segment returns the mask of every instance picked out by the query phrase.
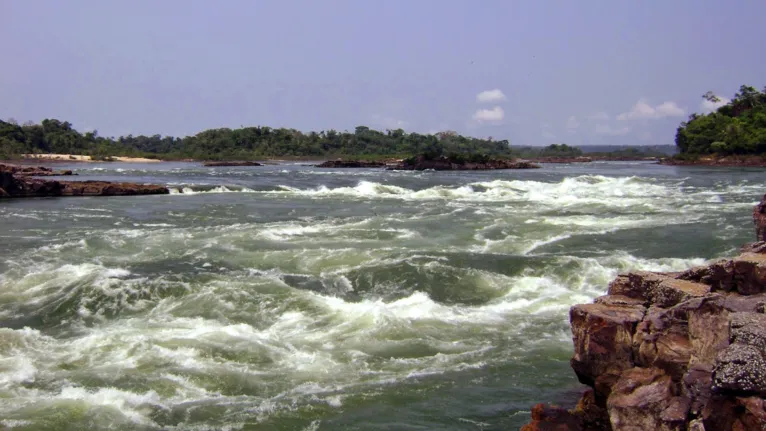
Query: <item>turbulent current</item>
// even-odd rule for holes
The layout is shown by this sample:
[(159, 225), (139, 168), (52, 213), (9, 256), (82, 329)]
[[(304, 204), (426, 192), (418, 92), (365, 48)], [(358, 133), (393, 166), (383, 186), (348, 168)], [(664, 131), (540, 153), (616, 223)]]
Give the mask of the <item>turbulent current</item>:
[(568, 364), (572, 349), (568, 321), (568, 307), (604, 295), (607, 283), (621, 270), (680, 270), (730, 253), (753, 237), (750, 210), (766, 189), (766, 182), (760, 170), (668, 167), (642, 163), (599, 163), (545, 166), (539, 170), (466, 172), (389, 172), (377, 170), (326, 170), (293, 163), (243, 168), (205, 168), (193, 163), (128, 164), (71, 164), (80, 178), (169, 184), (172, 195), (104, 198), (54, 198), (0, 200), (0, 429), (27, 430), (431, 430), (515, 429), (528, 420), (530, 406), (540, 401), (570, 402), (580, 388)]

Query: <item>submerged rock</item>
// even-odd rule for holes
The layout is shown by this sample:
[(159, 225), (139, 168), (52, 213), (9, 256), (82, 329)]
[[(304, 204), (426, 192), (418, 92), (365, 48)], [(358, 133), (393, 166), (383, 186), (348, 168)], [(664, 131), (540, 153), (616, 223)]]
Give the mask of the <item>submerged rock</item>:
[[(594, 304), (575, 305), (569, 312), (574, 345), (572, 367), (581, 382), (593, 388), (582, 396), (580, 403), (592, 403), (587, 416), (579, 404), (573, 411), (536, 405), (527, 430), (578, 430), (601, 429), (628, 430), (766, 430), (766, 283), (766, 243), (760, 242), (746, 247), (741, 255), (679, 273), (634, 272), (618, 276), (608, 287), (608, 295), (597, 298)], [(766, 231), (766, 196), (754, 211), (757, 239), (763, 242)]]
[(18, 165), (0, 164), (0, 172), (6, 172), (18, 176), (65, 176), (76, 175), (70, 170), (66, 170), (56, 171), (50, 168), (39, 166), (26, 166)]
[(262, 164), (258, 162), (250, 161), (211, 161), (205, 162), (203, 164), (204, 167), (212, 167), (243, 166), (262, 166)]
[(342, 160), (338, 160), (326, 161), (320, 164), (313, 166), (321, 168), (378, 168), (386, 166), (386, 163), (381, 161), (373, 161), (351, 160)]
[(442, 157), (431, 159), (422, 156), (412, 159), (408, 159), (388, 168), (390, 170), (435, 170), (439, 171), (448, 170), (485, 170), (508, 169), (533, 169), (540, 168), (540, 166), (530, 162), (524, 161), (497, 159), (488, 159), (484, 161), (469, 161)]
[[(9, 165), (0, 165), (0, 198), (40, 197), (59, 196), (114, 196), (160, 194), (169, 194), (168, 187), (157, 185), (148, 185), (132, 183), (119, 183), (100, 181), (62, 181), (46, 179), (33, 178), (28, 174), (20, 173), (4, 167)], [(41, 170), (49, 168), (37, 168)], [(28, 170), (24, 172), (33, 172)]]

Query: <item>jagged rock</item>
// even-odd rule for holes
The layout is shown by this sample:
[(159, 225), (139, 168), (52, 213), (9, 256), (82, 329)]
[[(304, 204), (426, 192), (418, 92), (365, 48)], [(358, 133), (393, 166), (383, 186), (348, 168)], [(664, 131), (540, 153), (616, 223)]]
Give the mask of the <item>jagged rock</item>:
[(723, 304), (726, 309), (732, 312), (750, 312), (763, 313), (764, 305), (766, 305), (766, 293), (762, 293), (753, 295), (740, 295), (733, 291), (732, 293), (725, 295)]
[(731, 314), (731, 336), (730, 341), (733, 343), (747, 344), (755, 347), (762, 352), (766, 352), (766, 315), (761, 313), (743, 312)]
[(703, 411), (700, 419), (697, 423), (702, 422), (705, 427), (699, 429), (709, 431), (725, 430), (744, 431), (751, 431), (766, 430), (766, 411), (764, 411), (764, 400), (759, 397), (736, 397), (714, 396)]
[(687, 325), (679, 325), (672, 313), (667, 310), (651, 307), (646, 316), (637, 326), (632, 342), (635, 364), (644, 367), (657, 367), (672, 376), (679, 377), (683, 374), (691, 358), (693, 349), (689, 337)]
[(522, 427), (520, 431), (580, 431), (585, 429), (582, 419), (568, 410), (555, 406), (548, 406), (542, 403), (534, 406), (531, 411), (531, 422)]
[(733, 260), (734, 278), (738, 292), (743, 295), (751, 295), (761, 293), (766, 285), (766, 255), (755, 253), (744, 253)]
[(574, 355), (571, 364), (580, 381), (585, 384), (594, 385), (596, 377), (603, 375), (617, 376), (624, 370), (634, 366), (631, 344), (632, 336), (638, 323), (642, 320), (645, 310), (644, 306), (631, 306), (596, 304), (575, 305), (570, 311), (570, 320), (575, 343)]
[(721, 260), (708, 266), (692, 268), (682, 273), (678, 278), (698, 282), (705, 284), (710, 285), (712, 291), (723, 291), (728, 292), (735, 289), (733, 264), (731, 260)]
[(740, 249), (740, 253), (766, 253), (766, 241), (761, 241), (753, 243), (747, 244)]
[(658, 307), (670, 307), (688, 299), (695, 297), (700, 297), (710, 292), (710, 286), (704, 284), (683, 280), (668, 278), (653, 285), (648, 291), (650, 303)]
[(613, 387), (607, 401), (607, 408), (611, 424), (614, 429), (657, 430), (680, 430), (684, 427), (690, 404), (688, 398), (675, 396), (673, 392), (673, 383), (671, 377), (658, 368), (640, 368), (636, 367), (625, 371)]
[(745, 344), (735, 343), (726, 348), (718, 354), (713, 374), (713, 390), (715, 391), (746, 395), (753, 394), (766, 395), (766, 354), (755, 346)]
[[(608, 285), (608, 294), (597, 298), (593, 304), (573, 306), (570, 310), (574, 349), (571, 365), (579, 380), (593, 388), (584, 394), (577, 408), (565, 414), (549, 415), (544, 429), (554, 429), (558, 420), (564, 426), (574, 418), (587, 429), (642, 430), (766, 430), (766, 273), (766, 198), (753, 213), (760, 242), (745, 247), (741, 255), (677, 273), (661, 273), (638, 271), (620, 275)], [(588, 403), (588, 415), (579, 407)]]
[(614, 305), (643, 306), (644, 302), (643, 300), (622, 295), (604, 295), (595, 299), (594, 302), (598, 304), (610, 305)]
[(684, 375), (681, 382), (681, 390), (683, 395), (692, 400), (690, 407), (690, 412), (694, 415), (700, 416), (704, 407), (707, 405), (712, 395), (712, 373), (713, 365), (699, 363), (691, 366)]
[(755, 206), (753, 210), (753, 219), (756, 231), (756, 241), (766, 241), (766, 195), (764, 195), (760, 203)]

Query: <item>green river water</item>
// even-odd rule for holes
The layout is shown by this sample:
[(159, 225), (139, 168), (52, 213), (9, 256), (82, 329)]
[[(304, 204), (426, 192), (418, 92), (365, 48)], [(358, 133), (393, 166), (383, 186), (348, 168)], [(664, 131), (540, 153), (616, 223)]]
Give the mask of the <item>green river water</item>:
[(733, 252), (754, 237), (750, 210), (766, 190), (763, 170), (671, 167), (636, 162), (546, 165), (540, 170), (465, 172), (390, 172), (378, 170), (327, 170), (292, 163), (257, 167), (205, 168), (193, 163), (123, 164), (70, 164), (80, 178), (159, 183), (173, 187), (172, 195), (104, 198), (49, 198), (0, 201), (0, 430), (515, 430), (528, 420), (531, 405), (541, 401), (573, 402), (581, 388), (568, 364), (572, 349), (568, 307), (601, 296), (616, 273), (633, 269), (680, 270)]

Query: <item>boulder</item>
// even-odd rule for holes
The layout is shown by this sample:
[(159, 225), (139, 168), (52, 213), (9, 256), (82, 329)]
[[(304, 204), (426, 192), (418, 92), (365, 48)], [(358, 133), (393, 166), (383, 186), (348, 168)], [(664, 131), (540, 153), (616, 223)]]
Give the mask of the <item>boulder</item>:
[(766, 395), (766, 356), (763, 351), (752, 345), (737, 343), (733, 343), (717, 355), (713, 376), (713, 390), (723, 393), (731, 393), (739, 395), (749, 395), (756, 394), (760, 396)]
[(542, 403), (534, 406), (531, 411), (531, 422), (522, 427), (520, 431), (584, 431), (586, 429), (581, 418), (569, 411), (560, 407), (554, 406), (548, 406)]
[(743, 295), (751, 295), (763, 292), (766, 285), (766, 254), (754, 253), (745, 253), (733, 259), (733, 278), (738, 292)]
[(628, 306), (624, 305), (585, 304), (574, 306), (570, 311), (570, 319), (575, 346), (571, 365), (579, 379), (583, 383), (593, 386), (597, 377), (602, 375), (617, 376), (624, 370), (634, 366), (631, 340), (637, 324), (643, 319), (645, 308), (639, 305)]

